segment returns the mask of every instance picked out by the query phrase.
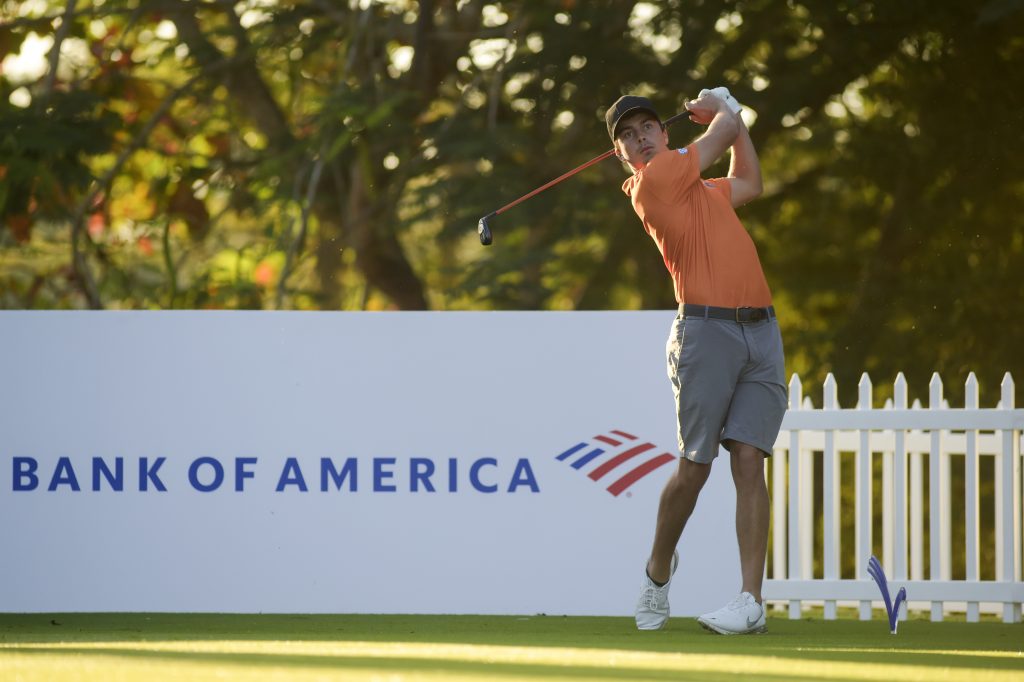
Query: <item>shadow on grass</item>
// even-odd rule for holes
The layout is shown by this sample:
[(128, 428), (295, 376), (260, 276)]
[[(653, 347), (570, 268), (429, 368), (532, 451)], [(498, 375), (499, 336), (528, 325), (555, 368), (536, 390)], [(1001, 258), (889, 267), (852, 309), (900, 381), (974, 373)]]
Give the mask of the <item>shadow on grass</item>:
[[(131, 649), (130, 642), (277, 641), (453, 644), (624, 651), (756, 657), (807, 662), (928, 666), (964, 670), (1024, 670), (1024, 624), (909, 621), (901, 624), (899, 635), (891, 636), (884, 621), (769, 619), (769, 634), (749, 637), (724, 637), (706, 634), (693, 619), (675, 618), (660, 632), (637, 633), (631, 618), (570, 617), (354, 615), (147, 614), (69, 614), (0, 614), (0, 643), (9, 652), (31, 652), (98, 654), (251, 663), (257, 665), (300, 665), (350, 668), (449, 671), (463, 675), (482, 673), (497, 675), (528, 674), (588, 677), (619, 677), (635, 672), (631, 668), (569, 667), (534, 664), (483, 663), (453, 660), (277, 654), (164, 652)], [(643, 677), (678, 679), (679, 670), (659, 670), (643, 669)], [(110, 648), (74, 647), (74, 643), (106, 643), (124, 644)], [(701, 679), (719, 679), (714, 671), (704, 671)], [(17, 644), (47, 645), (60, 646), (21, 648)], [(774, 680), (766, 675), (757, 679)]]
[[(710, 682), (735, 682), (738, 673), (732, 671), (661, 669), (654, 667), (640, 667), (597, 665), (553, 665), (549, 664), (469, 661), (423, 657), (386, 657), (334, 655), (187, 652), (142, 650), (119, 647), (35, 646), (11, 650), (20, 655), (78, 656), (114, 657), (127, 661), (143, 661), (151, 663), (180, 663), (270, 669), (276, 668), (325, 670), (373, 675), (399, 675), (403, 673), (430, 674), (450, 678), (469, 677), (473, 678), (530, 677), (541, 679), (633, 679), (656, 680), (706, 680)], [(785, 682), (794, 679), (791, 675), (755, 674), (745, 671), (742, 677), (760, 682)], [(861, 682), (859, 677), (829, 677), (837, 682)]]

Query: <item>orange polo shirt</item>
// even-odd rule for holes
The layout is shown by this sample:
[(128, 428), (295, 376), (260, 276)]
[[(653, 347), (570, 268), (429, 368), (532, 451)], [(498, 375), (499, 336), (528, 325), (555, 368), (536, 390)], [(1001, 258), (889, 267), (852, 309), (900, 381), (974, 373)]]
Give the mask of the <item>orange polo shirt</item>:
[(727, 307), (767, 307), (773, 302), (753, 241), (739, 220), (731, 204), (731, 185), (726, 178), (707, 180), (701, 178), (698, 152), (694, 144), (684, 149), (672, 149), (659, 153), (642, 169), (626, 180), (622, 187), (628, 196), (645, 229), (655, 242), (673, 279), (677, 302)]

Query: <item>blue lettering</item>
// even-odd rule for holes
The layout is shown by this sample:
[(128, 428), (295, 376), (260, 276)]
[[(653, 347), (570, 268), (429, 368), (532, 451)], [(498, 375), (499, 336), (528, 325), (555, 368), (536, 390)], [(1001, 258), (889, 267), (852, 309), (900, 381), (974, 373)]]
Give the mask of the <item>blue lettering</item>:
[(435, 465), (430, 459), (422, 458), (412, 458), (410, 462), (411, 486), (411, 491), (416, 493), (419, 489), (419, 485), (421, 481), (425, 489), (429, 492), (435, 492), (435, 489), (430, 479), (435, 470)]
[(154, 465), (150, 468), (148, 465), (148, 458), (142, 457), (139, 462), (139, 491), (147, 491), (149, 482), (152, 482), (156, 490), (164, 492), (167, 490), (159, 476), (158, 471), (165, 461), (166, 457), (160, 457), (155, 460)]
[(472, 485), (477, 491), (487, 493), (493, 493), (497, 491), (498, 485), (484, 485), (479, 478), (479, 471), (484, 465), (493, 466), (497, 466), (497, 460), (490, 458), (483, 458), (474, 462), (470, 470), (470, 481)]
[[(399, 491), (435, 493), (446, 488), (449, 493), (458, 493), (460, 461), (455, 457), (447, 458), (447, 477), (440, 470), (445, 460), (426, 457), (409, 457), (408, 485), (397, 471), (398, 457), (374, 457), (372, 488), (373, 493), (394, 493)], [(540, 492), (538, 479), (528, 458), (516, 459), (510, 478), (506, 479), (501, 466), (496, 458), (485, 457), (467, 462), (468, 484), (478, 493), (495, 494), (508, 482), (505, 493)], [(335, 459), (324, 457), (320, 459), (320, 491), (358, 492), (359, 459), (355, 457)], [(93, 456), (91, 460), (91, 491), (125, 491), (125, 457), (110, 457)], [(188, 481), (199, 493), (220, 490), (225, 481), (226, 463), (214, 457), (201, 457), (192, 461), (188, 469)], [(33, 456), (11, 457), (12, 467), (11, 490), (16, 491), (33, 491), (41, 488), (40, 461)], [(82, 490), (72, 458), (59, 457), (47, 486), (50, 493), (65, 487), (77, 493)], [(166, 489), (159, 472), (167, 457), (150, 458), (139, 457), (139, 491), (154, 489), (166, 493)], [(276, 486), (276, 492), (283, 492), (293, 485), (301, 492), (309, 492), (299, 457), (289, 457), (285, 461)], [(259, 459), (255, 457), (235, 457), (234, 462), (234, 492), (245, 492), (248, 480), (255, 480)], [(488, 474), (486, 468), (495, 469)]]
[(276, 489), (277, 492), (282, 492), (287, 485), (297, 485), (302, 492), (307, 492), (308, 489), (302, 473), (296, 458), (291, 457), (287, 459), (278, 483)]
[(74, 470), (68, 457), (60, 457), (52, 478), (48, 488), (49, 491), (55, 491), (59, 485), (69, 485), (73, 491), (80, 491), (80, 487), (75, 474)]
[(519, 486), (527, 485), (533, 493), (539, 492), (539, 487), (531, 467), (528, 459), (520, 458), (517, 463), (508, 490), (509, 493), (514, 493)]
[(235, 492), (242, 492), (244, 488), (244, 479), (254, 478), (254, 473), (245, 468), (248, 465), (257, 463), (257, 458), (251, 457), (235, 458)]
[(35, 490), (40, 482), (36, 473), (39, 464), (35, 458), (27, 457), (14, 457), (12, 461), (13, 469), (12, 475), (14, 491), (30, 491)]
[(123, 491), (123, 485), (124, 481), (123, 472), (123, 457), (116, 457), (114, 461), (114, 472), (110, 470), (103, 459), (99, 457), (93, 457), (92, 462), (92, 491), (99, 491), (101, 483), (101, 473), (113, 491)]
[(328, 489), (328, 477), (333, 481), (336, 489), (340, 491), (345, 479), (349, 478), (349, 491), (354, 493), (357, 489), (357, 460), (354, 458), (347, 458), (340, 472), (335, 469), (333, 462), (330, 458), (321, 458), (321, 491), (326, 492)]
[[(210, 457), (202, 457), (197, 459), (190, 465), (188, 474), (191, 485), (197, 490), (201, 492), (210, 492), (217, 489), (223, 481), (224, 475), (223, 467), (217, 459)], [(209, 465), (213, 470), (214, 474), (213, 481), (209, 484), (205, 485), (199, 480), (198, 473), (199, 468), (204, 465)]]
[(397, 487), (393, 484), (384, 484), (385, 479), (391, 480), (395, 474), (390, 470), (384, 471), (384, 465), (395, 465), (396, 458), (374, 458), (374, 492), (395, 492)]

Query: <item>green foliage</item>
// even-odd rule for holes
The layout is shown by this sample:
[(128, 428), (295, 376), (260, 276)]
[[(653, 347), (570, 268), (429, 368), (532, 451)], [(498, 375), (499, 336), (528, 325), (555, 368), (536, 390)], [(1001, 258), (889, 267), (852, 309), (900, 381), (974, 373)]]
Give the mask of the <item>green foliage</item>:
[[(66, 206), (88, 186), (91, 176), (89, 165), (91, 158), (109, 149), (118, 118), (115, 114), (101, 110), (101, 99), (88, 91), (54, 92), (46, 102), (47, 110), (44, 114), (39, 107), (22, 109), (0, 101), (0, 166), (4, 171), (3, 182), (0, 186), (0, 218), (8, 227), (24, 218), (35, 220), (67, 219)], [(25, 232), (15, 235), (20, 241), (28, 240), (29, 234)]]
[[(740, 212), (757, 243), (782, 318), (790, 371), (800, 371), (810, 394), (829, 370), (838, 375), (842, 404), (852, 404), (859, 372), (869, 370), (882, 395), (898, 370), (906, 372), (915, 398), (934, 369), (943, 374), (952, 401), (968, 369), (978, 371), (985, 403), (994, 402), (1003, 370), (1024, 378), (1015, 303), (1024, 300), (1024, 158), (1019, 127), (1024, 98), (1017, 69), (1024, 55), (1024, 4), (1014, 0), (983, 3), (772, 1), (532, 2), (208, 3), (111, 1), (79, 4), (64, 37), (66, 55), (54, 83), (0, 74), (4, 229), (0, 229), (0, 305), (15, 307), (85, 306), (91, 277), (101, 306), (136, 308), (165, 307), (525, 309), (671, 308), (675, 301), (660, 258), (619, 190), (626, 171), (612, 160), (588, 170), (496, 218), (494, 247), (480, 248), (474, 232), (477, 219), (608, 148), (602, 109), (625, 91), (648, 94), (667, 117), (704, 86), (726, 84), (746, 107), (766, 179), (766, 194)], [(57, 39), (64, 2), (13, 6), (0, 30), (0, 57), (17, 53), (40, 36)], [(683, 146), (701, 130), (685, 120), (672, 129), (672, 144)], [(28, 110), (6, 104), (20, 86), (32, 94)], [(90, 191), (97, 199), (77, 225), (73, 218)], [(42, 213), (26, 213), (31, 195)]]

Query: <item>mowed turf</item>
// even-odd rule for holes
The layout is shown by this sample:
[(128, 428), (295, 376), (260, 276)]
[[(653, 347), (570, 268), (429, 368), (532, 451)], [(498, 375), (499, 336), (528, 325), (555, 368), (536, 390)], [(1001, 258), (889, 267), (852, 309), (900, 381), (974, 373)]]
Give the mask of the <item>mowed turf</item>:
[(674, 618), (662, 632), (636, 632), (631, 618), (344, 615), (105, 614), (0, 614), (0, 680), (157, 680), (206, 679), (237, 680), (655, 680), (1024, 680), (1024, 624), (903, 621), (898, 635), (890, 635), (881, 616), (872, 621), (770, 618), (768, 634), (729, 638), (705, 633), (692, 618)]

